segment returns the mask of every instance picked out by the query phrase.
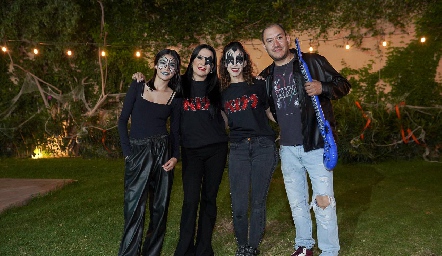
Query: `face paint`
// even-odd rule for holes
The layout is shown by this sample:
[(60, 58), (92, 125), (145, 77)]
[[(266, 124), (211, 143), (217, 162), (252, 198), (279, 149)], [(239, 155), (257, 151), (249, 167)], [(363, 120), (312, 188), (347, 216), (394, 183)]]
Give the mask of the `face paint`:
[(213, 57), (212, 56), (206, 57), (200, 55), (199, 54), (196, 58), (200, 60), (204, 60), (205, 61), (204, 65), (212, 65), (213, 61)]
[(226, 62), (226, 66), (231, 65), (235, 66), (237, 64), (241, 66), (243, 65), (244, 61), (244, 53), (236, 48), (230, 48), (226, 53), (225, 58)]
[(157, 66), (161, 73), (166, 72), (168, 68), (172, 74), (173, 73), (176, 71), (177, 63), (175, 59), (175, 58), (169, 56), (164, 55), (158, 60), (158, 64)]

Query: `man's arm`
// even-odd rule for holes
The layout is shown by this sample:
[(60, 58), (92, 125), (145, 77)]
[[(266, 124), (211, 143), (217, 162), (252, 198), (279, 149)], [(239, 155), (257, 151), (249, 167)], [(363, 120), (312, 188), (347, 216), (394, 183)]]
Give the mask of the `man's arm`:
[(348, 94), (351, 88), (351, 86), (347, 79), (337, 72), (327, 60), (326, 58), (318, 54), (304, 53), (303, 58), (306, 62), (309, 68), (309, 70), (313, 79), (321, 82), (322, 86), (322, 91), (321, 96), (326, 97), (333, 100), (338, 99)]

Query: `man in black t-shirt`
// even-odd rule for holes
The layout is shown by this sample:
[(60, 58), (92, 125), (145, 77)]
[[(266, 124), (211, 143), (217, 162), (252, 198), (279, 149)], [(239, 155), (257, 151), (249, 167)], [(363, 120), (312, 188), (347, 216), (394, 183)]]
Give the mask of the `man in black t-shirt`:
[[(325, 116), (334, 130), (335, 122), (330, 99), (338, 99), (348, 94), (351, 86), (328, 62), (324, 57), (318, 54), (303, 54), (303, 58), (306, 62), (313, 78), (313, 82), (305, 82), (300, 70), (300, 62), (297, 57), (295, 49), (289, 49), (290, 43), (290, 38), (280, 24), (271, 24), (262, 31), (262, 37), (263, 45), (269, 55), (275, 61), (259, 75), (266, 79), (266, 85), (270, 108), (274, 118), (280, 126), (280, 149), (281, 165), (286, 189), (296, 229), (295, 246), (295, 251), (292, 256), (304, 255), (309, 256), (313, 255), (312, 249), (315, 243), (312, 234), (312, 223), (310, 213), (310, 206), (314, 210), (317, 223), (317, 233), (318, 245), (323, 255), (337, 255), (340, 249), (339, 242), (336, 209), (333, 187), (333, 171), (328, 171), (323, 163), (324, 142), (319, 130), (311, 97), (318, 96)], [(313, 193), (310, 204), (308, 190), (307, 173), (311, 181)]]

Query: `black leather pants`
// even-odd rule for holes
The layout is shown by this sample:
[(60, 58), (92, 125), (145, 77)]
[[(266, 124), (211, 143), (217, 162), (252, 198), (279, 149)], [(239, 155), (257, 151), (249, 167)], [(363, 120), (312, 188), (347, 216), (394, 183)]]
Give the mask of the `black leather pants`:
[(163, 135), (142, 139), (131, 139), (132, 154), (126, 159), (125, 166), (124, 195), (124, 231), (118, 255), (140, 255), (145, 217), (146, 204), (149, 200), (149, 225), (142, 249), (142, 255), (151, 256), (160, 255), (161, 250), (166, 230), (166, 223), (171, 190), (173, 181), (173, 170), (166, 172), (161, 166), (170, 159), (169, 140), (168, 135)]

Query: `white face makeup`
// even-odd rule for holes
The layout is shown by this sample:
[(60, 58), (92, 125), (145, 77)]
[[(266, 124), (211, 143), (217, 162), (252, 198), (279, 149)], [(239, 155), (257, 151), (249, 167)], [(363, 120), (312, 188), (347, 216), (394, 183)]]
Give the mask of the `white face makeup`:
[(177, 62), (175, 58), (168, 54), (167, 54), (163, 56), (158, 60), (157, 69), (158, 72), (165, 76), (174, 75), (177, 70), (176, 71), (177, 66)]
[(234, 65), (232, 66), (238, 65), (243, 66), (244, 62), (244, 56), (243, 52), (235, 48), (230, 48), (226, 53), (225, 60), (227, 68), (230, 65)]
[(242, 78), (243, 74), (242, 73), (244, 66), (246, 65), (244, 53), (238, 49), (236, 48), (230, 48), (226, 53), (224, 57), (225, 59), (225, 64), (227, 69), (232, 79), (233, 77), (238, 78)]

